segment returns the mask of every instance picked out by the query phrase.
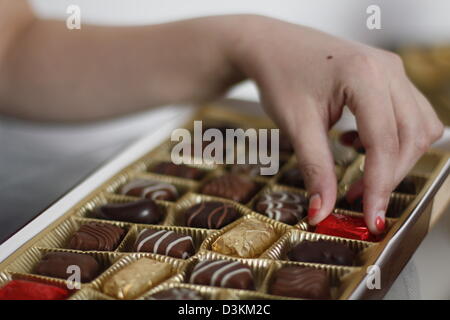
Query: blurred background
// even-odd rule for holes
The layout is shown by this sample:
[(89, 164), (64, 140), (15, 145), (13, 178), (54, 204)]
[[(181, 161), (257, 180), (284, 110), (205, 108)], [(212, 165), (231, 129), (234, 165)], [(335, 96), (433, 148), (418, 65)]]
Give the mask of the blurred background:
[[(316, 28), (335, 35), (394, 50), (403, 55), (407, 71), (420, 89), (424, 91), (435, 106), (441, 117), (450, 127), (450, 0), (288, 0), (230, 0), (224, 1), (194, 0), (29, 0), (39, 17), (67, 19), (67, 6), (74, 4), (81, 6), (81, 24), (123, 25), (152, 24), (200, 16), (239, 13), (261, 14)], [(162, 121), (168, 121), (178, 111), (176, 106), (162, 110), (153, 110), (140, 114), (102, 122), (80, 125), (45, 125), (10, 119), (0, 116), (0, 187), (0, 243), (65, 193), (87, 175), (128, 145)], [(427, 237), (414, 256), (414, 266), (399, 278), (403, 292), (392, 297), (439, 298), (450, 299), (450, 280), (447, 276), (450, 264), (450, 218), (448, 213)], [(250, 81), (236, 87), (229, 93), (229, 97), (258, 101), (257, 88)], [(368, 5), (378, 5), (381, 10), (381, 30), (369, 30), (366, 25)], [(450, 148), (449, 128), (446, 135), (436, 146)], [(351, 127), (351, 117), (345, 115), (343, 122)], [(417, 285), (419, 281), (420, 293)]]

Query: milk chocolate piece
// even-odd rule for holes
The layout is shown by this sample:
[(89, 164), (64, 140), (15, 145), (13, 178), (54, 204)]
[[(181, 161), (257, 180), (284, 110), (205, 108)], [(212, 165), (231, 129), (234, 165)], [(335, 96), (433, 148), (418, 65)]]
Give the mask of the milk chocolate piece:
[(133, 299), (170, 277), (172, 272), (172, 268), (170, 264), (156, 261), (146, 258), (141, 258), (120, 270), (111, 276), (103, 285), (103, 292), (118, 299)]
[(220, 229), (225, 226), (234, 221), (240, 217), (240, 215), (237, 211), (231, 204), (214, 201), (209, 202), (203, 202), (198, 204), (191, 207), (184, 213), (185, 219), (185, 225), (189, 227), (203, 228), (214, 229)]
[(214, 196), (230, 199), (239, 202), (243, 203), (248, 202), (251, 198), (257, 191), (257, 184), (250, 179), (246, 177), (238, 175), (232, 174), (226, 174), (219, 177), (213, 179), (207, 182), (201, 189), (201, 193)]
[[(274, 175), (261, 175), (261, 168), (267, 168), (271, 166), (269, 165), (255, 164), (233, 164), (230, 169), (231, 174), (236, 174), (247, 175), (251, 177), (255, 177), (259, 176), (266, 177), (270, 177)], [(279, 163), (279, 168), (283, 165), (283, 161)]]
[(218, 237), (212, 245), (212, 250), (221, 254), (245, 258), (254, 258), (260, 255), (277, 239), (277, 235), (272, 225), (265, 223), (253, 218), (251, 218), (244, 221), (225, 233)]
[(189, 282), (193, 284), (239, 289), (248, 290), (255, 290), (253, 275), (249, 267), (238, 261), (216, 260), (206, 260), (197, 264), (192, 271)]
[(108, 224), (103, 224), (94, 222), (90, 222), (81, 226), (79, 230), (73, 235), (69, 242), (69, 247), (70, 249), (86, 251), (112, 251), (116, 249), (125, 233), (125, 230), (117, 226)]
[(67, 272), (69, 266), (78, 266), (80, 269), (80, 281), (83, 283), (89, 282), (98, 276), (101, 270), (100, 266), (96, 260), (96, 259), (89, 255), (69, 252), (50, 252), (45, 255), (35, 268), (35, 273), (40, 275), (64, 279), (68, 279), (71, 274)]
[(165, 175), (181, 177), (181, 178), (199, 180), (204, 176), (204, 172), (198, 168), (192, 167), (185, 165), (177, 165), (173, 163), (169, 162), (161, 162), (153, 168), (152, 172)]
[(291, 168), (285, 172), (279, 180), (279, 183), (285, 185), (297, 188), (304, 189), (305, 189), (305, 185), (300, 170), (297, 168)]
[(298, 298), (311, 299), (320, 299), (322, 300), (331, 298), (329, 280), (326, 271), (317, 269), (294, 266), (287, 266), (289, 267), (284, 267), (276, 271), (273, 276), (273, 280), (270, 286), (269, 293), (274, 295)]
[(160, 223), (163, 218), (163, 212), (154, 201), (147, 199), (143, 199), (138, 201), (123, 203), (110, 203), (97, 208), (95, 211), (95, 216), (102, 219), (121, 221), (145, 224), (155, 224)]
[(184, 288), (172, 288), (170, 289), (164, 290), (154, 294), (146, 299), (150, 300), (204, 300), (204, 298), (196, 291), (190, 289)]
[(63, 300), (67, 298), (70, 294), (70, 292), (64, 288), (47, 284), (32, 281), (18, 280), (12, 280), (2, 287), (0, 289), (0, 300)]
[(308, 200), (305, 196), (290, 192), (282, 191), (278, 191), (262, 195), (258, 200), (255, 207), (256, 211), (278, 221), (288, 224), (293, 225), (299, 222), (303, 218), (305, 217)]
[(290, 250), (287, 255), (288, 255), (289, 260), (294, 261), (302, 262), (326, 264), (348, 266), (354, 265), (355, 257), (355, 252), (346, 245), (345, 244), (322, 240), (317, 241), (302, 241)]
[(173, 231), (165, 230), (160, 230), (144, 229), (139, 233), (134, 246), (134, 252), (149, 252), (173, 257), (181, 259), (185, 259), (190, 257), (195, 254), (195, 250), (192, 238), (191, 236), (187, 236), (179, 235)]
[(414, 182), (414, 178), (407, 176), (408, 177), (404, 178), (396, 188), (393, 192), (409, 194), (414, 195), (417, 193), (416, 186)]
[(178, 192), (176, 188), (172, 184), (146, 179), (135, 179), (124, 185), (121, 189), (119, 194), (130, 196), (145, 198), (153, 200), (157, 200), (174, 201), (178, 198)]

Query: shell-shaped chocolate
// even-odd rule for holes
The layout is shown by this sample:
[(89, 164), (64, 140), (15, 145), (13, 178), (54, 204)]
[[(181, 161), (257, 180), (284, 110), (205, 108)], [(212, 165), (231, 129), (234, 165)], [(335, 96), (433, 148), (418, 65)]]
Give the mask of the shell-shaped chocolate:
[(153, 200), (143, 199), (138, 201), (123, 203), (111, 203), (98, 207), (95, 211), (95, 216), (102, 219), (121, 221), (145, 224), (156, 224), (162, 221), (163, 216), (163, 212)]

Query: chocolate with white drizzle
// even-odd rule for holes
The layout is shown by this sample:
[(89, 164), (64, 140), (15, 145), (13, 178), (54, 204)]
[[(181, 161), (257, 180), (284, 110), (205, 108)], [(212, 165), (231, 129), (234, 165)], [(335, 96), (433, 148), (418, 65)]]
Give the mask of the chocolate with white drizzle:
[(262, 195), (257, 202), (255, 208), (256, 211), (267, 216), (272, 219), (288, 224), (293, 225), (299, 222), (306, 214), (307, 198), (302, 195), (290, 192), (278, 191)]
[(238, 261), (216, 260), (206, 260), (197, 264), (192, 271), (189, 282), (193, 284), (239, 289), (250, 290), (255, 290), (253, 275), (249, 267)]
[(146, 179), (134, 179), (128, 183), (123, 186), (120, 191), (120, 194), (130, 196), (145, 198), (153, 200), (158, 200), (175, 201), (178, 197), (178, 192), (176, 188), (171, 184), (152, 180)]
[(240, 215), (234, 207), (230, 204), (216, 201), (209, 201), (207, 202), (203, 202), (195, 205), (186, 210), (184, 214), (185, 220), (185, 225), (189, 227), (203, 228), (214, 229), (219, 229), (223, 227), (236, 220)]
[(134, 252), (147, 252), (169, 256), (182, 259), (186, 259), (195, 254), (194, 244), (191, 236), (184, 236), (168, 230), (160, 230), (144, 229), (139, 233), (134, 246)]

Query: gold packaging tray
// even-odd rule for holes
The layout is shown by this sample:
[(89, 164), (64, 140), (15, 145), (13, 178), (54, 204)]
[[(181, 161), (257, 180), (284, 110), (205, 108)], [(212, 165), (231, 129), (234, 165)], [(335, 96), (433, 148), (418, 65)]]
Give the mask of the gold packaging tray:
[[(196, 291), (206, 299), (289, 299), (293, 298), (272, 295), (268, 292), (273, 272), (285, 265), (301, 265), (324, 270), (328, 273), (332, 287), (332, 299), (342, 299), (382, 298), (428, 231), (433, 198), (448, 174), (450, 163), (448, 154), (432, 150), (424, 155), (410, 173), (421, 191), (415, 196), (393, 193), (391, 197), (390, 210), (401, 212), (400, 217), (387, 219), (387, 232), (380, 242), (365, 242), (314, 233), (306, 218), (292, 226), (276, 221), (254, 211), (254, 203), (260, 195), (271, 191), (284, 190), (307, 195), (305, 190), (281, 185), (278, 180), (286, 170), (296, 165), (296, 160), (293, 154), (286, 157), (283, 165), (275, 176), (252, 178), (261, 188), (247, 203), (237, 203), (230, 200), (199, 194), (200, 188), (206, 181), (229, 170), (228, 165), (198, 165), (206, 174), (198, 181), (150, 173), (152, 166), (161, 161), (170, 161), (170, 141), (166, 140), (157, 147), (115, 174), (36, 236), (31, 239), (0, 264), (0, 285), (16, 278), (36, 280), (63, 286), (66, 281), (33, 274), (34, 267), (44, 253), (55, 251), (80, 252), (66, 249), (68, 239), (82, 224), (93, 221), (117, 225), (128, 231), (118, 246), (113, 252), (88, 251), (83, 253), (94, 256), (102, 265), (104, 272), (90, 283), (81, 284), (81, 289), (73, 293), (69, 299), (114, 299), (102, 292), (102, 283), (115, 272), (143, 256), (171, 264), (173, 273), (166, 281), (142, 293), (137, 299), (151, 299), (152, 294), (168, 288), (188, 288)], [(162, 224), (150, 225), (96, 219), (92, 214), (93, 209), (103, 204), (134, 201), (140, 198), (117, 195), (118, 189), (133, 178), (144, 178), (171, 183), (178, 189), (180, 196), (177, 201), (156, 201), (165, 214)], [(278, 237), (261, 255), (253, 259), (239, 259), (212, 251), (211, 244), (218, 237), (246, 219), (256, 219), (272, 225)], [(217, 259), (238, 260), (250, 267), (255, 278), (256, 290), (239, 290), (195, 285), (187, 283), (188, 276), (196, 263), (203, 259)], [(356, 264), (349, 267), (287, 261), (286, 254), (290, 248), (301, 241), (323, 239), (346, 244), (357, 252)], [(170, 230), (194, 238), (195, 255), (185, 260), (155, 254), (131, 252), (137, 234), (144, 228)], [(240, 218), (220, 230), (183, 227), (183, 211), (195, 204), (210, 200), (215, 200), (229, 203), (240, 213)], [(205, 106), (192, 119), (203, 120), (207, 126), (225, 123), (244, 128), (270, 128), (274, 126), (266, 117), (257, 117), (231, 111), (219, 106)], [(343, 193), (353, 179), (360, 173), (359, 156), (352, 164), (335, 167), (340, 176), (339, 189)], [(381, 290), (369, 290), (366, 285), (368, 266), (377, 265), (381, 270)], [(362, 216), (362, 213), (349, 211), (338, 206), (334, 212), (354, 216)], [(192, 130), (192, 120), (185, 127)]]

